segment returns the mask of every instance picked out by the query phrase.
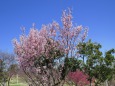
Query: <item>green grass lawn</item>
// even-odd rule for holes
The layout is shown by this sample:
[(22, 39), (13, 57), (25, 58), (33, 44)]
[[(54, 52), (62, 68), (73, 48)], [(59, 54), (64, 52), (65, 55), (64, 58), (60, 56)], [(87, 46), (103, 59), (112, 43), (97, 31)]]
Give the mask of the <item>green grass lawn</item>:
[[(11, 78), (10, 82), (10, 86), (28, 86), (28, 84), (23, 80), (19, 77), (17, 78), (18, 77), (15, 77)], [(66, 84), (65, 84), (64, 86), (70, 86)]]
[[(28, 86), (27, 83), (20, 78), (18, 78), (18, 82), (16, 77), (13, 77), (10, 81), (10, 86)], [(65, 84), (64, 86), (70, 86), (66, 84)]]
[(10, 86), (29, 86), (25, 83), (27, 82), (24, 82), (21, 78), (17, 77), (19, 78), (13, 77), (10, 81)]

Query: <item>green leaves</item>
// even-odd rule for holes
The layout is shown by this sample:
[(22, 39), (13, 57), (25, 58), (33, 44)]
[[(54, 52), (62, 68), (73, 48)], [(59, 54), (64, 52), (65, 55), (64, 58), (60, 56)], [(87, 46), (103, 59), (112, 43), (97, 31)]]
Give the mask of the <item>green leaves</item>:
[[(79, 53), (82, 59), (83, 63), (83, 71), (90, 76), (88, 77), (90, 78), (88, 78), (91, 82), (93, 78), (96, 79), (95, 85), (100, 84), (100, 83), (105, 81), (106, 80), (111, 80), (113, 76), (114, 72), (115, 74), (115, 69), (113, 65), (113, 64), (115, 61), (114, 55), (115, 51), (114, 49), (108, 50), (110, 51), (105, 52), (105, 58), (102, 52), (101, 53), (100, 49), (102, 46), (100, 44), (91, 42), (91, 40), (87, 41), (89, 42), (83, 43), (79, 43), (77, 47), (78, 51), (76, 52)], [(85, 62), (84, 60), (85, 58)]]
[(78, 69), (82, 70), (81, 69), (81, 65), (82, 61), (80, 60), (75, 59), (77, 58), (65, 58), (64, 66), (62, 72), (62, 79), (66, 78), (64, 77), (67, 76), (70, 71), (73, 72), (74, 72)]
[(115, 50), (113, 49), (110, 50), (105, 53), (105, 62), (107, 66), (112, 65), (112, 64), (114, 61), (114, 55), (113, 55), (115, 52)]

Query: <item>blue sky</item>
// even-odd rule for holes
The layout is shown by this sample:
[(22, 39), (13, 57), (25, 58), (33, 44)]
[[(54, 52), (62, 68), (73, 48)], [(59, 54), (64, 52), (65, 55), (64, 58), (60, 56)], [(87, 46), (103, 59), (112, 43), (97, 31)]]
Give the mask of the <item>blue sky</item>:
[(114, 40), (115, 34), (115, 0), (0, 0), (0, 50), (9, 52), (13, 52), (13, 48), (12, 39), (15, 38), (19, 38), (20, 33), (21, 35), (21, 31), (20, 27), (25, 26), (26, 28), (26, 32), (28, 33), (32, 25), (32, 23), (36, 23), (36, 27), (39, 29), (40, 29), (42, 24), (47, 24), (53, 21), (54, 20), (60, 23), (61, 23), (60, 20), (62, 12), (62, 10), (64, 10), (68, 8), (69, 6), (72, 10), (73, 14), (73, 22), (78, 25), (88, 26), (89, 28), (88, 37), (87, 39), (91, 38), (94, 42), (98, 42), (98, 43), (102, 44), (103, 48), (102, 47), (103, 51), (105, 51), (112, 48), (115, 48), (115, 38)]

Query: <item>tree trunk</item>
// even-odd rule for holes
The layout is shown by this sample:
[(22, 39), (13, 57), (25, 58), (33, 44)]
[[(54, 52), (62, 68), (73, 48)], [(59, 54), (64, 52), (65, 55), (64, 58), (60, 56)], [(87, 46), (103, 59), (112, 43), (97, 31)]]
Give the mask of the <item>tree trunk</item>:
[(10, 86), (10, 77), (8, 80), (8, 86)]
[(106, 79), (105, 84), (105, 86), (108, 86), (108, 83)]
[(3, 82), (3, 86), (6, 86), (6, 84), (7, 83)]
[(92, 79), (90, 79), (90, 86), (92, 86), (91, 83), (92, 83)]

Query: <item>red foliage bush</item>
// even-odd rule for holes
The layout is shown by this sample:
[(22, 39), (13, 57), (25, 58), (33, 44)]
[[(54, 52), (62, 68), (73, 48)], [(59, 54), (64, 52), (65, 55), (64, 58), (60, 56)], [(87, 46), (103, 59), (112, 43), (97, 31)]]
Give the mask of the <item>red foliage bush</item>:
[(84, 74), (82, 71), (78, 70), (74, 72), (70, 72), (68, 75), (69, 80), (73, 81), (76, 85), (81, 86), (87, 85), (90, 84), (88, 80), (87, 81), (88, 75)]

